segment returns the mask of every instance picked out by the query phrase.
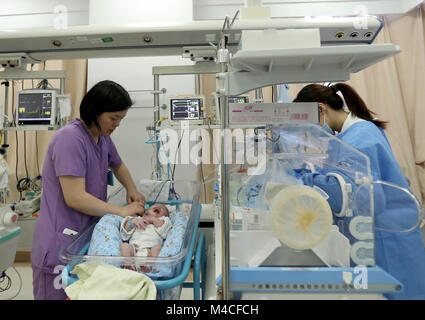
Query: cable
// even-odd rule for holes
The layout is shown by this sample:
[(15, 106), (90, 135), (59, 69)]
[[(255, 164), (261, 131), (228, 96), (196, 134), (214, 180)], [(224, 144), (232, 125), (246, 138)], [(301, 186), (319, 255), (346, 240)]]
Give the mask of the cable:
[[(18, 168), (18, 162), (19, 154), (18, 150), (19, 146), (18, 141), (18, 133), (19, 132), (15, 131), (16, 145), (16, 157), (15, 174), (16, 180), (19, 185)], [(20, 201), (22, 198), (22, 194), (20, 194)]]
[(174, 177), (176, 164), (177, 162), (176, 160), (178, 151), (180, 147), (182, 139), (184, 135), (184, 131), (182, 135), (182, 136), (179, 141), (176, 151), (175, 157), (174, 161), (175, 160), (173, 167), (172, 176), (172, 181), (174, 181)]
[[(15, 154), (16, 152), (15, 174), (16, 180), (19, 186), (18, 168), (19, 160), (19, 146), (18, 131), (15, 131), (15, 141), (16, 145)], [(12, 109), (13, 119), (13, 123), (16, 127), (15, 114), (14, 110), (15, 108), (14, 103), (15, 105), (14, 97), (15, 93), (14, 86), (14, 81), (12, 81)], [(22, 198), (22, 194), (20, 191), (20, 201)]]
[[(26, 177), (29, 178), (28, 168), (27, 165), (27, 154), (26, 150), (27, 152), (26, 143), (26, 131), (24, 131), (24, 162), (26, 174)], [(21, 90), (24, 90), (24, 82), (22, 79), (22, 83)]]
[(26, 143), (26, 131), (24, 131), (24, 162), (26, 174), (26, 177), (29, 178), (29, 175), (27, 165), (27, 160)]
[[(3, 273), (0, 277), (0, 293), (2, 293), (10, 289), (12, 285), (12, 281), (10, 277), (11, 276), (6, 275), (6, 274), (4, 271)], [(18, 292), (12, 297), (7, 300), (11, 300), (15, 298), (21, 291), (23, 282), (21, 277), (19, 273), (15, 267), (13, 266), (12, 265), (12, 270), (13, 268), (18, 276), (20, 283)], [(1, 283), (6, 280), (7, 280), (7, 283), (5, 288), (3, 288), (1, 287)]]
[(175, 193), (174, 184), (174, 179), (175, 169), (177, 161), (176, 160), (178, 151), (180, 147), (182, 139), (183, 139), (184, 133), (183, 131), (182, 137), (181, 137), (177, 147), (175, 157), (175, 161), (173, 166), (172, 175), (172, 180), (170, 190), (174, 195), (177, 201), (180, 198), (176, 192)]
[(165, 185), (169, 180), (165, 180), (162, 185), (158, 193), (153, 202), (154, 203), (155, 203), (159, 196), (162, 190)]
[[(155, 157), (156, 159), (159, 155), (160, 154), (155, 155), (157, 156), (156, 158), (154, 153), (153, 153), (150, 160), (151, 164), (151, 170), (152, 168), (151, 175), (151, 179), (158, 179), (159, 177), (159, 172), (156, 172), (156, 177), (154, 176), (155, 170), (156, 169), (154, 169), (156, 165), (154, 163)], [(150, 139), (155, 135), (155, 130), (149, 130), (148, 128), (147, 133), (147, 138)], [(149, 127), (152, 128), (156, 128), (156, 124), (159, 120), (158, 121), (151, 123), (153, 124)], [(155, 151), (155, 147), (153, 143), (152, 145), (153, 151)], [(158, 152), (159, 154), (159, 149)]]
[(13, 122), (13, 126), (16, 126), (15, 109), (15, 102), (14, 97), (15, 99), (15, 95), (14, 82), (16, 82), (12, 80), (12, 112)]
[[(34, 79), (31, 79), (32, 83), (32, 87), (34, 90)], [(34, 63), (32, 63), (31, 66), (31, 71), (33, 71)]]
[(38, 177), (42, 178), (41, 177), (41, 174), (39, 165), (39, 161), (38, 146), (38, 131), (35, 131), (35, 137), (36, 153), (36, 160), (38, 173)]
[(204, 181), (203, 166), (202, 162), (201, 160), (200, 167), (201, 173), (201, 177), (203, 185), (204, 193), (204, 201), (206, 202), (207, 193), (206, 190), (205, 179)]
[[(201, 178), (203, 184), (204, 194), (204, 201), (206, 201), (206, 199), (207, 195), (205, 182), (204, 177), (203, 170), (202, 153), (202, 147), (201, 150), (201, 160), (200, 164)], [(202, 142), (202, 137), (201, 140)]]
[[(30, 190), (29, 191), (39, 192), (41, 191), (41, 187), (37, 185), (33, 178), (31, 179), (27, 177), (19, 180), (17, 184), (17, 189), (22, 195), (22, 192)], [(37, 176), (35, 179), (38, 180), (39, 180)]]
[(10, 289), (12, 281), (11, 280), (9, 276), (4, 272), (0, 278), (0, 285), (6, 280), (7, 280), (7, 283), (5, 287), (4, 288), (0, 286), (0, 294)]

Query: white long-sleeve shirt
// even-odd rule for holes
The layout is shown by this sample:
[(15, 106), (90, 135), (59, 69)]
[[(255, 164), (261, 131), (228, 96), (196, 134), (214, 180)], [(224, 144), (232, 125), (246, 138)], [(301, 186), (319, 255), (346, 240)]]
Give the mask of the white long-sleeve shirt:
[(124, 241), (129, 240), (129, 244), (135, 246), (137, 249), (142, 248), (150, 248), (156, 244), (162, 245), (166, 237), (169, 230), (172, 226), (172, 223), (169, 217), (159, 217), (160, 220), (164, 221), (163, 225), (157, 228), (152, 224), (148, 224), (145, 229), (133, 227), (130, 231), (125, 230), (125, 226), (129, 220), (134, 217), (126, 217), (121, 223), (120, 230), (121, 236)]

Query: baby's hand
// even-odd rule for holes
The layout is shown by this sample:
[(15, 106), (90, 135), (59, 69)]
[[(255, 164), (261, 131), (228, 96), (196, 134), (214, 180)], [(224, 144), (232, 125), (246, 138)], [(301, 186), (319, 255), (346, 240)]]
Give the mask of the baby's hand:
[(131, 221), (132, 224), (139, 229), (142, 228), (143, 230), (145, 229), (147, 224), (148, 224), (144, 218), (140, 217), (135, 217), (137, 218), (133, 218)]
[(161, 227), (164, 223), (165, 222), (161, 219), (157, 217), (150, 217), (150, 218), (149, 222), (151, 223), (157, 228)]

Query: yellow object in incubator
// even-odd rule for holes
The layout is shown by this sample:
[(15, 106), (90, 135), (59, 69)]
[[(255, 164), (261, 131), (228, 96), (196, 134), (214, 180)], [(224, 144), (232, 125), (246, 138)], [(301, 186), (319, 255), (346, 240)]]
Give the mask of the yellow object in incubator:
[(314, 247), (326, 238), (331, 229), (332, 221), (332, 211), (326, 199), (317, 191), (310, 187), (302, 185), (297, 185), (283, 188), (273, 199), (271, 203), (270, 210), (272, 214), (272, 221), (273, 229), (280, 240), (286, 245), (295, 249), (310, 249)]

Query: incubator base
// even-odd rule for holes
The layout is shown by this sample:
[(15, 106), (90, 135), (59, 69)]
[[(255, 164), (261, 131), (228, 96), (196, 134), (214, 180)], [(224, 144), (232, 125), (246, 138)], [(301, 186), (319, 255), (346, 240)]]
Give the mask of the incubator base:
[[(335, 267), (327, 267), (312, 250), (296, 250), (282, 245), (277, 248), (257, 267), (242, 267), (232, 265), (230, 269), (230, 288), (233, 299), (384, 299), (382, 294), (388, 292), (397, 292), (403, 289), (402, 284), (397, 280), (379, 267), (364, 267), (360, 266), (347, 268)], [(208, 259), (215, 259), (215, 283), (217, 293), (221, 290), (222, 281), (221, 276), (222, 271), (221, 250), (221, 232), (220, 228), (215, 228), (214, 245), (215, 255), (211, 255)], [(211, 283), (208, 285), (210, 300), (212, 296)], [(220, 225), (220, 219), (216, 216), (215, 225)], [(209, 274), (208, 281), (212, 279), (211, 274), (212, 270), (208, 270)], [(213, 267), (214, 263), (208, 262), (209, 268)], [(215, 298), (220, 298), (218, 293)], [(230, 233), (235, 234), (238, 230)]]

